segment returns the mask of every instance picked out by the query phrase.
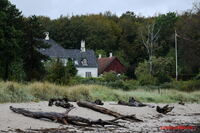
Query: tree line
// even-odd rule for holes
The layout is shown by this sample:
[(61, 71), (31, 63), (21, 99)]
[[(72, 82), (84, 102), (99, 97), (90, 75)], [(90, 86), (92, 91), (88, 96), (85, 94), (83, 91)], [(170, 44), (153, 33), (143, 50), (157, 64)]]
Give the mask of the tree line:
[[(127, 76), (130, 78), (136, 78), (135, 70), (142, 62), (145, 63), (146, 61), (157, 62), (167, 60), (163, 64), (170, 61), (168, 64), (172, 64), (169, 71), (166, 70), (168, 75), (172, 76), (175, 75), (175, 65), (174, 38), (175, 30), (177, 31), (178, 39), (178, 62), (179, 68), (178, 70), (181, 75), (195, 76), (199, 73), (200, 63), (200, 4), (196, 3), (192, 9), (179, 14), (172, 12), (151, 17), (145, 17), (136, 15), (134, 12), (128, 11), (120, 16), (113, 14), (109, 11), (104, 13), (84, 15), (66, 16), (61, 16), (55, 20), (45, 16), (36, 16), (24, 17), (17, 7), (6, 0), (1, 0), (0, 3), (0, 78), (4, 80), (42, 80), (46, 72), (44, 64), (40, 61), (49, 59), (38, 52), (37, 49), (41, 48), (45, 48), (49, 47), (40, 40), (40, 39), (45, 37), (44, 32), (48, 31), (50, 33), (50, 37), (60, 44), (65, 48), (79, 49), (81, 40), (86, 40), (86, 49), (93, 49), (96, 53), (96, 55), (101, 54), (105, 57), (111, 52), (120, 59), (123, 64), (127, 67)], [(156, 35), (156, 39), (152, 41), (153, 47), (151, 57), (149, 55), (148, 50), (145, 44), (149, 41), (149, 32), (152, 25), (154, 29), (151, 31), (152, 35)], [(153, 65), (151, 72), (157, 70), (156, 65)], [(143, 70), (142, 68), (138, 70)]]

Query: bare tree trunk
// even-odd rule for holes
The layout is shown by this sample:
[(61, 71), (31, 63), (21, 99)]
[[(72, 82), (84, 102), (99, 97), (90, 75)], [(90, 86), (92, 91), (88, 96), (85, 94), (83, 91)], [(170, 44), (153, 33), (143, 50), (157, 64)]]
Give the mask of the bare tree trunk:
[(152, 60), (153, 54), (155, 50), (156, 46), (156, 42), (158, 39), (158, 35), (160, 31), (161, 30), (159, 30), (155, 32), (155, 23), (151, 24), (150, 26), (150, 24), (146, 26), (145, 32), (146, 32), (145, 36), (142, 31), (141, 34), (142, 40), (144, 45), (147, 50), (148, 55), (149, 59), (149, 73), (152, 74), (153, 69), (152, 65), (153, 66)]
[(3, 81), (7, 81), (8, 79), (9, 69), (9, 65), (7, 61), (6, 60), (5, 66), (5, 70), (3, 79), (5, 80)]
[(152, 74), (152, 56), (149, 56), (149, 73)]

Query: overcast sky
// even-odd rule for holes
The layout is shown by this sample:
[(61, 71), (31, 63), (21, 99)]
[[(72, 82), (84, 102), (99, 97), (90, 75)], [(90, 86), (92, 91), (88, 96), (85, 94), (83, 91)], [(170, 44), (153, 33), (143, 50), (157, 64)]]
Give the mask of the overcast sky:
[(23, 15), (27, 16), (34, 15), (39, 15), (48, 16), (54, 19), (60, 17), (60, 15), (66, 16), (67, 15), (71, 16), (72, 14), (75, 15), (97, 13), (108, 11), (112, 11), (111, 12), (116, 14), (119, 16), (127, 11), (132, 11), (136, 13), (137, 15), (146, 16), (152, 16), (159, 13), (165, 13), (171, 11), (175, 11), (179, 12), (179, 13), (188, 9), (191, 9), (192, 7), (193, 2), (200, 2), (200, 0), (10, 0), (11, 2), (12, 3), (16, 5), (23, 13)]

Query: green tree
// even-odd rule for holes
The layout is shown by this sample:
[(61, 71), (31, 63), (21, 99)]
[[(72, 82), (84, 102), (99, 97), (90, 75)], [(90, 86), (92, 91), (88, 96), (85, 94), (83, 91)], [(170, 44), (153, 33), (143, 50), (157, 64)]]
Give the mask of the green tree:
[(46, 78), (48, 81), (53, 82), (60, 84), (69, 84), (71, 78), (76, 76), (77, 72), (77, 70), (74, 65), (73, 61), (70, 59), (68, 59), (67, 66), (63, 66), (65, 65), (58, 59), (54, 60), (51, 60), (51, 62), (46, 64), (45, 66), (46, 66), (47, 75)]
[(58, 61), (53, 61), (49, 64), (47, 66), (47, 74), (46, 79), (51, 82), (53, 82), (59, 84), (67, 84), (69, 83), (70, 75), (67, 73), (66, 68), (61, 61), (57, 60)]
[(106, 57), (107, 55), (106, 56), (106, 51), (101, 49), (99, 50), (97, 50), (95, 51), (96, 57), (100, 57), (98, 56), (101, 55), (101, 57)]
[(15, 5), (11, 4), (8, 0), (1, 0), (0, 3), (0, 57), (1, 75), (0, 75), (4, 80), (8, 80), (11, 71), (11, 67), (12, 63), (16, 61), (20, 56), (18, 55), (20, 50), (20, 48), (19, 44), (22, 33), (20, 29), (19, 28), (20, 23), (22, 19), (21, 12), (20, 13), (18, 9), (16, 9)]
[(152, 57), (152, 65), (153, 63), (152, 70), (152, 74), (149, 74), (149, 65), (148, 61), (145, 61), (141, 63), (139, 63), (138, 67), (137, 67), (135, 72), (138, 79), (144, 84), (156, 84), (160, 83), (169, 82), (170, 80), (170, 76), (173, 74), (174, 68), (173, 66), (174, 62), (172, 58), (165, 58), (161, 57), (155, 58), (157, 57)]
[(45, 73), (44, 67), (41, 61), (47, 59), (47, 57), (41, 54), (38, 50), (39, 49), (48, 47), (48, 45), (44, 43), (42, 39), (44, 38), (44, 29), (43, 27), (38, 20), (36, 16), (32, 16), (28, 18), (25, 18), (24, 21), (24, 44), (22, 49), (23, 51), (23, 56), (24, 68), (27, 78), (28, 81), (33, 80), (37, 80), (42, 79)]
[(180, 15), (180, 19), (177, 24), (178, 42), (178, 60), (180, 71), (181, 71), (180, 74), (187, 75), (190, 77), (191, 75), (195, 76), (197, 74), (200, 67), (200, 27), (200, 4), (196, 3), (193, 9), (193, 10), (186, 12), (181, 16)]
[(75, 66), (73, 61), (69, 58), (67, 64), (66, 69), (69, 76), (70, 74), (70, 77), (75, 77), (77, 73), (77, 70)]
[(170, 48), (174, 48), (174, 35), (176, 24), (179, 19), (179, 18), (175, 12), (170, 12), (166, 14), (162, 14), (157, 17), (156, 16), (155, 23), (155, 28), (160, 30), (159, 39), (158, 37), (159, 50), (158, 48), (155, 52), (156, 55), (162, 56), (166, 56), (170, 50)]
[(133, 12), (126, 12), (126, 13), (122, 15), (119, 19), (118, 25), (119, 25), (122, 30), (121, 35), (119, 41), (119, 47), (118, 51), (120, 50), (121, 52), (119, 53), (123, 53), (123, 56), (119, 58), (124, 58), (121, 60), (123, 60), (132, 66), (138, 64), (138, 62), (143, 61), (146, 57), (145, 50), (143, 44), (140, 42), (139, 37), (140, 33), (140, 29), (141, 25), (140, 18), (136, 16)]

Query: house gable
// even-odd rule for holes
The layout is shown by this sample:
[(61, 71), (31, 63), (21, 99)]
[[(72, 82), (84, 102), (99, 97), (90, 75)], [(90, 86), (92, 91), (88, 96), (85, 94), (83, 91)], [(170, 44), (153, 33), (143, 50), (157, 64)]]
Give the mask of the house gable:
[(121, 63), (116, 57), (106, 68), (104, 71), (105, 72), (113, 71), (117, 73), (124, 73), (125, 71), (125, 66), (122, 64)]
[(99, 74), (103, 74), (105, 72), (114, 71), (118, 73), (124, 73), (126, 69), (124, 65), (119, 61), (117, 57), (109, 57), (105, 58), (102, 58), (98, 59), (99, 69)]

